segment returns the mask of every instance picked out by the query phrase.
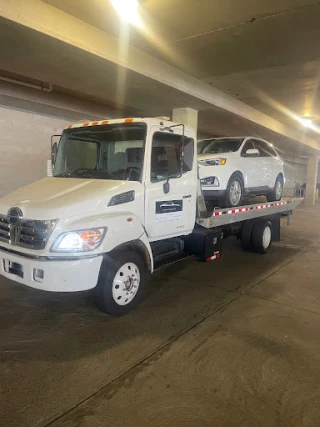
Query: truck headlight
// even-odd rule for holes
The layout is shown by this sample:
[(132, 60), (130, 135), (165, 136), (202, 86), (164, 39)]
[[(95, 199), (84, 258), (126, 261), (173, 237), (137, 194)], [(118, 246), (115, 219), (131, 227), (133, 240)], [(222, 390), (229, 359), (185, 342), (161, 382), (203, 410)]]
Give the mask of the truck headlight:
[(93, 229), (87, 229), (74, 231), (63, 233), (58, 237), (51, 248), (51, 252), (86, 252), (91, 251), (99, 247), (104, 237), (106, 232), (106, 228), (95, 228)]

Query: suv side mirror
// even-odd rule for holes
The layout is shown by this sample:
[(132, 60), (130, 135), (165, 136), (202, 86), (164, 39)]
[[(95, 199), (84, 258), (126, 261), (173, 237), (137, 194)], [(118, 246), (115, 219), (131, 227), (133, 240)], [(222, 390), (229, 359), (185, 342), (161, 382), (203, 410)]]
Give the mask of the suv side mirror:
[(250, 149), (248, 149), (245, 153), (246, 156), (251, 157), (256, 157), (260, 156), (260, 151), (258, 149), (254, 148)]

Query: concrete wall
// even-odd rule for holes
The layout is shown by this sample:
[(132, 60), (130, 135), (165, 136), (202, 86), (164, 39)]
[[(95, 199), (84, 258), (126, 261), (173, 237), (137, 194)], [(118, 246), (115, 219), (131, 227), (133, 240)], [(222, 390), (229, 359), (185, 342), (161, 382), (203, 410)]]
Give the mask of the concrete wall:
[(0, 197), (24, 185), (32, 182), (46, 176), (47, 166), (47, 160), (50, 159), (50, 151), (51, 135), (59, 133), (72, 121), (54, 117), (6, 107), (0, 105)]
[(286, 181), (284, 189), (284, 196), (290, 197), (294, 195), (294, 191), (297, 186), (300, 186), (306, 182), (307, 169), (307, 165), (299, 163), (285, 161), (284, 170)]

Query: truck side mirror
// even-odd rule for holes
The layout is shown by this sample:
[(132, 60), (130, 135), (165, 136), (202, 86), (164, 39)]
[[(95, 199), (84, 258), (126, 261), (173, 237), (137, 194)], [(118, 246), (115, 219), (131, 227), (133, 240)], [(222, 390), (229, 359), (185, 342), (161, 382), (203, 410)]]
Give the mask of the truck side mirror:
[[(61, 135), (52, 135), (51, 138), (51, 157), (52, 167), (54, 167), (57, 155), (59, 143), (60, 141)], [(58, 141), (59, 142), (54, 142), (54, 140)]]
[(51, 147), (51, 158), (52, 166), (54, 166), (56, 161), (57, 153), (58, 149), (58, 145), (57, 143), (53, 143)]
[(179, 172), (176, 174), (172, 175), (167, 178), (166, 182), (163, 183), (163, 190), (164, 194), (168, 194), (170, 190), (170, 182), (168, 182), (172, 179), (180, 178), (182, 175), (183, 174)]
[(163, 185), (163, 190), (164, 194), (168, 194), (170, 190), (170, 184), (168, 179)]

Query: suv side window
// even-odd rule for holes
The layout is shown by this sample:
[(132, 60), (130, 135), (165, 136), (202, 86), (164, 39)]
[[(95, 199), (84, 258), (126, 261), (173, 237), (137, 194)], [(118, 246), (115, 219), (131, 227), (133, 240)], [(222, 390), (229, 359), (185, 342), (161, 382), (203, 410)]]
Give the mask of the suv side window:
[(254, 140), (255, 145), (256, 147), (260, 152), (260, 156), (263, 157), (274, 157), (274, 153), (272, 149), (268, 143), (264, 141), (258, 140)]
[(254, 149), (256, 148), (252, 140), (248, 140), (244, 145), (242, 150), (241, 153), (241, 157), (245, 157), (245, 154), (248, 149)]
[(272, 146), (273, 145), (268, 144), (269, 149), (270, 153), (273, 157), (278, 157), (278, 154)]
[[(154, 182), (160, 181), (166, 179), (171, 176), (177, 175), (181, 172), (180, 156), (182, 141), (182, 136), (180, 135), (169, 134), (160, 132), (156, 132), (153, 137), (151, 159), (151, 181)], [(183, 173), (192, 170), (194, 154), (194, 140), (184, 136), (184, 152)]]

